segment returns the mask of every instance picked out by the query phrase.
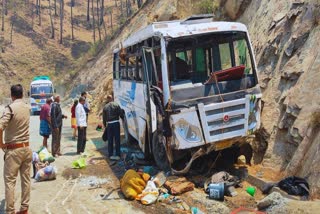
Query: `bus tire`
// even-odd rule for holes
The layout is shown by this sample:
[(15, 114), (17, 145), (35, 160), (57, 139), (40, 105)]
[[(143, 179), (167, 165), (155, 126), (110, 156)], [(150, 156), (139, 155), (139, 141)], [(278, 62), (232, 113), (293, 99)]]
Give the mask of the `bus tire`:
[(165, 146), (166, 140), (162, 133), (162, 132), (157, 130), (153, 135), (152, 140), (152, 151), (154, 159), (157, 165), (161, 170), (165, 171), (169, 171), (170, 169), (170, 167), (166, 152)]

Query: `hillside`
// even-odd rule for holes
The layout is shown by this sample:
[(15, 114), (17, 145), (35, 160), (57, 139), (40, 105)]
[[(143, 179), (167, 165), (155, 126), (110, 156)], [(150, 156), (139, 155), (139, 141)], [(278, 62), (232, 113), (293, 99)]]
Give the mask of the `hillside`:
[(229, 20), (242, 22), (248, 26), (256, 57), (259, 72), (260, 84), (263, 91), (263, 98), (264, 106), (262, 114), (262, 128), (254, 145), (255, 154), (259, 156), (254, 158), (257, 164), (261, 162), (260, 156), (264, 157), (263, 166), (272, 168), (286, 175), (296, 175), (307, 178), (312, 187), (313, 197), (319, 197), (320, 183), (318, 177), (320, 170), (319, 165), (320, 137), (319, 133), (320, 89), (319, 81), (320, 59), (319, 49), (320, 33), (320, 4), (318, 0), (301, 1), (269, 0), (252, 1), (218, 0), (213, 1), (207, 0), (198, 1), (192, 0), (164, 0), (160, 1), (154, 0), (149, 0), (142, 9), (126, 25), (115, 37), (98, 57), (79, 72), (76, 83), (87, 85), (89, 90), (95, 90), (97, 100), (95, 108), (98, 112), (107, 94), (112, 93), (111, 77), (112, 63), (112, 49), (119, 46), (120, 42), (133, 32), (155, 20), (183, 19), (193, 14), (213, 12), (216, 20)]
[[(8, 93), (8, 86), (13, 83), (20, 82), (27, 88), (32, 78), (36, 75), (48, 75), (53, 79), (57, 86), (58, 92), (63, 94), (66, 89), (67, 82), (71, 81), (78, 70), (95, 56), (104, 44), (127, 18), (126, 12), (126, 6), (123, 1), (106, 0), (90, 1), (89, 20), (87, 22), (87, 0), (77, 0), (72, 8), (73, 10), (74, 38), (72, 40), (71, 15), (71, 0), (63, 0), (64, 4), (63, 25), (63, 35), (62, 44), (60, 44), (60, 0), (55, 1), (39, 0), (40, 6), (34, 5), (39, 1), (21, 0), (7, 1), (3, 11), (1, 6), (1, 13), (7, 11), (7, 15), (4, 15), (4, 31), (0, 31), (0, 77), (1, 81), (0, 86), (3, 90), (0, 91), (0, 97), (7, 97)], [(101, 36), (101, 41), (99, 40), (97, 13), (101, 14), (101, 5), (104, 1), (104, 14), (103, 19), (105, 24), (101, 24), (100, 28)], [(93, 38), (93, 27), (92, 2), (94, 7), (95, 23), (95, 41)], [(131, 4), (131, 14), (138, 9), (137, 4)], [(54, 39), (52, 36), (50, 13), (54, 27)], [(56, 7), (53, 5), (56, 1)]]

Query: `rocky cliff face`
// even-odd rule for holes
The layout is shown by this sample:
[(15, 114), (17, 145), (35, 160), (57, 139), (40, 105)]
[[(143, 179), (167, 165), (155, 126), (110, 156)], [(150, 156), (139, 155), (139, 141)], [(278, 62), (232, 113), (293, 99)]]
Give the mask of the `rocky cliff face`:
[(264, 152), (267, 147), (263, 162), (264, 165), (284, 171), (289, 175), (295, 175), (306, 177), (312, 186), (313, 195), (319, 197), (320, 182), (318, 178), (320, 171), (319, 163), (320, 159), (320, 136), (319, 132), (320, 116), (320, 62), (320, 4), (319, 0), (259, 0), (255, 1), (247, 0), (216, 0), (212, 1), (178, 0), (164, 0), (160, 1), (149, 1), (142, 10), (133, 17), (125, 28), (117, 35), (117, 39), (113, 40), (102, 55), (78, 76), (80, 81), (96, 89), (99, 99), (99, 103), (103, 102), (106, 95), (111, 92), (112, 47), (116, 46), (131, 33), (155, 20), (183, 19), (193, 14), (202, 12), (208, 9), (214, 12), (217, 20), (233, 20), (242, 22), (248, 26), (255, 52), (261, 86), (263, 91), (263, 98), (264, 106), (262, 114), (262, 131), (258, 134), (259, 140), (258, 145), (254, 149), (258, 152)]
[(267, 137), (268, 147), (264, 160), (264, 164), (282, 171), (285, 170), (286, 174), (307, 177), (313, 186), (319, 188), (319, 183), (316, 178), (320, 172), (314, 165), (319, 156), (320, 146), (318, 132), (319, 119), (317, 113), (320, 109), (319, 93), (320, 67), (319, 41), (320, 37), (320, 8), (319, 1), (283, 1), (252, 1), (239, 20), (247, 24), (255, 50), (261, 86), (263, 90), (263, 96), (264, 106), (262, 116), (262, 125)]

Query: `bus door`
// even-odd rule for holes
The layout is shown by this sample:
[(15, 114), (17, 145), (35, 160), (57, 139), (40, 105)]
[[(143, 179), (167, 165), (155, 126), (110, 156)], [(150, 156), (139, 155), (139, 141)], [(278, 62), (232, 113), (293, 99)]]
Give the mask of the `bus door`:
[[(157, 85), (158, 78), (157, 76), (155, 59), (153, 49), (148, 47), (144, 47), (142, 48), (143, 52), (143, 56), (144, 76), (144, 94), (146, 102), (146, 138), (145, 140), (151, 145), (152, 138), (152, 134), (156, 131), (157, 127), (157, 123), (156, 119), (157, 119), (156, 107), (152, 99), (151, 86), (153, 85)], [(145, 151), (146, 154), (146, 152), (151, 154), (151, 147), (147, 145), (148, 146), (144, 148), (149, 150), (150, 151)]]

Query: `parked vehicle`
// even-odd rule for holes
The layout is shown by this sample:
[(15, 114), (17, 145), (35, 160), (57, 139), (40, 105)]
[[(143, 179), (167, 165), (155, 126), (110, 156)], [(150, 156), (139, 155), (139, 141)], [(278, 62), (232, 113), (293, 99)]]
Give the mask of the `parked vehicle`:
[[(230, 22), (214, 22), (209, 15), (203, 16), (194, 16), (182, 21), (155, 22), (133, 34), (123, 42), (122, 47), (114, 50), (113, 81), (113, 87), (115, 100), (120, 103), (125, 112), (125, 133), (127, 141), (137, 141), (146, 157), (153, 157), (158, 165), (164, 169), (171, 167), (172, 171), (177, 174), (187, 172), (190, 168), (193, 161), (199, 157), (212, 151), (219, 151), (242, 143), (260, 127), (261, 93), (258, 82), (256, 65), (252, 47), (246, 26), (240, 23)], [(173, 163), (183, 157), (189, 159), (184, 168), (179, 170), (173, 168)]]
[(30, 85), (30, 90), (28, 93), (29, 97), (30, 95), (31, 113), (34, 115), (39, 113), (41, 109), (42, 105), (46, 104), (46, 99), (52, 97), (54, 92), (54, 88), (52, 82), (48, 76), (35, 76), (33, 80)]

